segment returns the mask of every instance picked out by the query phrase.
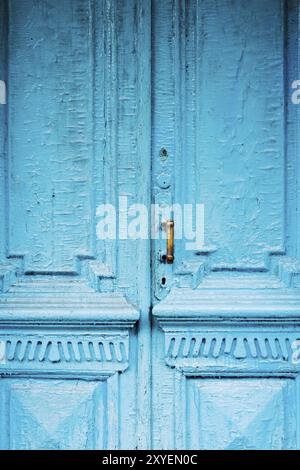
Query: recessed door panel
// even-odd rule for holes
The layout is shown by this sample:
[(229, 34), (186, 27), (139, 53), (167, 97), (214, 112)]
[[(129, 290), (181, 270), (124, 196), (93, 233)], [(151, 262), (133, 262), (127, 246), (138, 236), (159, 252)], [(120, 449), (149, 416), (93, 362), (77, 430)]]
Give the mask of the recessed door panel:
[(187, 421), (187, 439), (190, 449), (242, 450), (293, 449), (296, 445), (296, 435), (295, 418), (296, 414), (295, 389), (295, 384), (293, 380), (286, 379), (242, 378), (227, 378), (219, 379), (187, 379)]

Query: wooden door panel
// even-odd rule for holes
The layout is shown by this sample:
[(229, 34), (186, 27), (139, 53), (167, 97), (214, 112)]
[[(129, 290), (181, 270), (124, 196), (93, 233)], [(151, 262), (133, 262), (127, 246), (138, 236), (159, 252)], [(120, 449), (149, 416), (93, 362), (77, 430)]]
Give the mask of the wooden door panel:
[(296, 448), (296, 431), (295, 424), (296, 407), (295, 396), (298, 392), (294, 389), (295, 385), (290, 379), (258, 378), (236, 378), (210, 379), (189, 379), (187, 385), (187, 403), (188, 407), (187, 440), (191, 448), (229, 450), (245, 450), (292, 449)]
[[(93, 90), (90, 85), (93, 80), (93, 39), (91, 35), (93, 18), (90, 2), (74, 1), (50, 2), (46, 3), (25, 0), (20, 8), (20, 1), (9, 2), (9, 32), (11, 40), (9, 47), (9, 95), (8, 152), (10, 156), (10, 167), (7, 184), (9, 188), (9, 257), (24, 257), (24, 272), (54, 272), (71, 273), (76, 271), (76, 258), (92, 257), (93, 194), (97, 193), (97, 186), (93, 182), (93, 169), (91, 157), (93, 153)], [(95, 154), (94, 164), (100, 168), (99, 154)]]
[[(149, 56), (149, 4), (141, 0), (127, 2), (104, 0), (5, 0), (0, 3), (0, 80), (7, 86), (6, 104), (1, 101), (0, 110), (0, 382), (2, 396), (1, 429), (1, 447), (6, 448), (135, 448), (138, 407), (145, 408), (143, 391), (138, 404), (134, 399), (150, 378), (148, 372), (139, 382), (135, 377), (139, 365), (138, 338), (131, 330), (139, 318), (149, 318), (150, 240), (140, 240), (100, 239), (97, 235), (98, 207), (106, 203), (118, 208), (119, 196), (126, 196), (129, 204), (144, 203), (148, 206), (150, 180), (149, 95), (150, 71)], [(138, 439), (143, 442), (150, 440), (145, 418)], [(150, 325), (144, 321), (143, 337), (148, 338)], [(143, 353), (142, 361), (149, 362)]]
[(4, 448), (28, 450), (46, 449), (51, 450), (63, 450), (103, 448), (107, 447), (105, 441), (108, 430), (108, 423), (105, 415), (108, 404), (105, 399), (105, 392), (106, 384), (102, 382), (90, 382), (74, 380), (67, 381), (49, 380), (41, 380), (3, 379), (1, 383), (1, 399), (6, 403), (10, 403), (9, 407), (5, 408), (1, 414), (1, 434)]
[[(154, 1), (152, 46), (155, 50), (153, 74), (153, 189), (155, 202), (162, 205), (203, 203), (205, 209), (203, 246), (193, 250), (187, 248), (187, 238), (175, 240), (175, 261), (173, 265), (161, 264), (159, 256), (165, 249), (165, 240), (155, 242), (154, 305), (153, 312), (156, 322), (153, 344), (153, 387), (158, 403), (153, 409), (155, 447), (189, 449), (279, 449), (299, 447), (297, 400), (299, 373), (298, 353), (300, 301), (299, 284), (298, 189), (299, 148), (296, 142), (297, 109), (291, 100), (291, 82), (299, 75), (298, 54), (298, 29), (299, 1), (182, 1), (170, 2)], [(175, 227), (181, 221), (174, 210)], [(161, 148), (167, 157), (161, 158)]]
[[(175, 284), (194, 286), (200, 283), (207, 273), (219, 271), (232, 272), (272, 272), (280, 264), (282, 271), (278, 275), (289, 277), (292, 269), (297, 277), (297, 243), (293, 236), (296, 225), (293, 190), (295, 173), (292, 135), (295, 129), (295, 121), (287, 119), (287, 110), (293, 117), (295, 112), (291, 105), (291, 95), (287, 79), (291, 69), (296, 74), (292, 52), (295, 47), (294, 21), (297, 15), (297, 5), (293, 2), (264, 0), (248, 2), (204, 1), (154, 2), (153, 17), (153, 47), (154, 51), (153, 94), (153, 179), (154, 200), (158, 204), (204, 204), (205, 215), (204, 228), (204, 245), (194, 250), (187, 249), (187, 237), (176, 240), (175, 267), (162, 266), (157, 254), (165, 251), (164, 240), (155, 243), (156, 261), (155, 294), (160, 298)], [(167, 159), (159, 158), (161, 149), (166, 149)], [(162, 289), (160, 282), (164, 275), (167, 280)], [(294, 258), (294, 269), (291, 262), (290, 258)]]
[[(298, 382), (299, 378), (299, 219), (299, 152), (297, 136), (297, 108), (290, 99), (290, 85), (298, 76), (299, 0), (204, 0), (124, 1), (99, 0), (25, 1), (7, 0), (0, 3), (0, 75), (8, 94), (0, 105), (0, 253), (0, 440), (2, 448), (171, 448), (272, 449), (299, 448)], [(108, 202), (119, 209), (121, 195), (129, 203), (162, 205), (203, 203), (205, 207), (204, 245), (193, 250), (187, 249), (187, 237), (175, 240), (175, 264), (161, 263), (166, 240), (153, 240), (151, 261), (150, 240), (97, 239), (97, 206)]]

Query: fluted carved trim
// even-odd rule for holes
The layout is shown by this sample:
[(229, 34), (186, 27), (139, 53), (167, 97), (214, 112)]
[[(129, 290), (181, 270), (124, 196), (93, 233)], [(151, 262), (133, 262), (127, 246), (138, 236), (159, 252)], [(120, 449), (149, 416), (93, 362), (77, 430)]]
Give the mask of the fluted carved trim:
[(129, 335), (128, 330), (116, 330), (109, 332), (97, 332), (77, 331), (72, 334), (66, 331), (46, 332), (37, 329), (26, 334), (22, 331), (15, 331), (11, 334), (3, 329), (0, 333), (0, 374), (4, 371), (20, 371), (29, 369), (41, 372), (54, 370), (64, 372), (81, 370), (96, 373), (105, 370), (111, 373), (127, 370), (129, 358)]
[(295, 341), (300, 341), (300, 333), (294, 333), (280, 334), (268, 332), (260, 334), (243, 332), (235, 333), (215, 332), (217, 333), (194, 332), (196, 333), (185, 333), (176, 335), (171, 333), (166, 335), (166, 359), (172, 359), (189, 358), (193, 359), (202, 358), (215, 358), (226, 357), (234, 359), (265, 359), (285, 361), (290, 361), (295, 351)]

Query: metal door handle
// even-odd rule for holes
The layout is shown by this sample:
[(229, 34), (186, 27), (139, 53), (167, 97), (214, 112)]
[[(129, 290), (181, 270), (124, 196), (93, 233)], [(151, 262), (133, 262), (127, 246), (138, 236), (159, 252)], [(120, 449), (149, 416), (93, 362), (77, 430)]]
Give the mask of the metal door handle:
[(173, 264), (174, 260), (174, 221), (172, 220), (167, 220), (163, 225), (166, 231), (167, 237), (167, 253), (162, 258), (162, 260), (168, 264)]

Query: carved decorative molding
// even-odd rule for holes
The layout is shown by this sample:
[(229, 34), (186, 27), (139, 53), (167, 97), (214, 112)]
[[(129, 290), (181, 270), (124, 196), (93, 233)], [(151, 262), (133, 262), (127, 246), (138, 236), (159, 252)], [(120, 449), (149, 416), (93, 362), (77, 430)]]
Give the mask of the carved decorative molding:
[(5, 294), (0, 295), (0, 340), (2, 356), (0, 363), (0, 372), (6, 370), (10, 371), (32, 369), (40, 373), (48, 370), (64, 372), (75, 372), (82, 371), (97, 373), (104, 371), (111, 373), (124, 370), (128, 367), (129, 353), (129, 330), (139, 318), (139, 313), (126, 299), (123, 295), (114, 293), (103, 294), (94, 292), (85, 285), (84, 281), (78, 281), (63, 279), (38, 279), (34, 277), (17, 283)]
[(165, 349), (165, 353), (167, 360), (178, 359), (186, 359), (209, 358), (217, 359), (221, 358), (242, 359), (262, 359), (286, 361), (292, 360), (293, 353), (295, 352), (295, 341), (300, 341), (300, 328), (298, 333), (294, 333), (289, 330), (287, 333), (268, 331), (254, 333), (247, 331), (237, 331), (229, 332), (223, 331), (207, 332), (203, 330), (193, 332), (171, 333), (166, 333)]
[(23, 279), (12, 287), (7, 293), (0, 295), (0, 326), (31, 326), (35, 327), (37, 323), (43, 325), (78, 326), (113, 326), (132, 327), (139, 317), (139, 311), (130, 304), (122, 294), (114, 293), (100, 293), (94, 292), (85, 285), (84, 281), (78, 281), (63, 279), (37, 279), (33, 278), (25, 281)]
[(231, 289), (229, 288), (202, 288), (204, 289), (176, 288), (172, 289), (171, 293), (161, 302), (154, 307), (153, 314), (161, 324), (194, 322), (201, 323), (209, 321), (217, 322), (231, 321), (248, 322), (256, 319), (260, 322), (283, 322), (293, 320), (300, 321), (300, 290), (296, 289), (278, 288), (255, 288), (255, 284), (252, 289), (242, 288)]
[(197, 374), (210, 368), (214, 374), (217, 370), (228, 373), (231, 369), (247, 371), (255, 369), (269, 371), (283, 370), (293, 372), (299, 370), (300, 320), (300, 292), (296, 289), (263, 289), (259, 290), (233, 289), (174, 289), (167, 298), (155, 307), (153, 313), (165, 334), (165, 360), (169, 366)]
[(0, 332), (1, 355), (0, 362), (0, 372), (5, 371), (24, 370), (31, 369), (41, 373), (46, 371), (67, 372), (70, 367), (70, 372), (75, 374), (79, 370), (97, 374), (104, 371), (110, 375), (115, 372), (119, 371), (123, 371), (128, 367), (129, 353), (129, 334), (123, 331), (117, 331), (105, 334), (100, 332), (91, 334), (78, 331), (72, 335), (62, 332), (58, 330), (54, 333), (44, 332), (44, 334), (39, 330), (31, 331), (27, 334), (20, 331), (14, 331), (14, 335), (8, 335), (6, 330)]
[(42, 336), (38, 335), (29, 336), (25, 335), (21, 336), (5, 336), (0, 339), (5, 353), (4, 362), (8, 363), (12, 362), (35, 363), (41, 362), (48, 363), (79, 363), (90, 362), (109, 363), (113, 362), (126, 364), (128, 361), (128, 335), (119, 333), (114, 336), (82, 335), (70, 336), (60, 335), (58, 331), (57, 336), (48, 335)]

